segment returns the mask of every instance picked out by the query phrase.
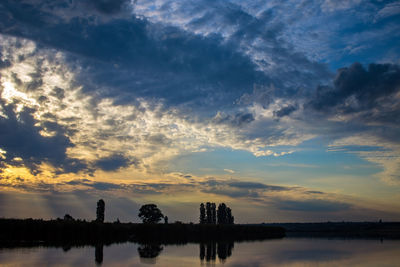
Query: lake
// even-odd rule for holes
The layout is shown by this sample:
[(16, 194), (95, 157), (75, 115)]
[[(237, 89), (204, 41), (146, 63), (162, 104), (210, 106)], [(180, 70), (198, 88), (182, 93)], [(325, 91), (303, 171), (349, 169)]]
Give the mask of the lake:
[(42, 246), (10, 248), (0, 248), (0, 266), (123, 266), (242, 266), (358, 266), (400, 266), (400, 240), (342, 239), (307, 238), (284, 238), (250, 242), (190, 244), (180, 245), (168, 245), (125, 243), (120, 244), (77, 247), (48, 247)]

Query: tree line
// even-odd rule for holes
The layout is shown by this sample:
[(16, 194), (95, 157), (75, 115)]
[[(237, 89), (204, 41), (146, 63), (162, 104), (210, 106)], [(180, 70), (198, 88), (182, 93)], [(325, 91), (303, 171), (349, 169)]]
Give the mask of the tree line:
[[(207, 202), (205, 206), (202, 202), (200, 205), (200, 211), (199, 224), (234, 224), (234, 217), (232, 214), (232, 210), (224, 203), (219, 204), (216, 210), (216, 203)], [(138, 216), (142, 221), (144, 223), (157, 223), (163, 219), (165, 224), (168, 224), (168, 216), (164, 216), (160, 209), (154, 204), (146, 204), (141, 206)], [(101, 199), (97, 202), (96, 215), (96, 222), (104, 223), (105, 203), (103, 199)], [(72, 216), (68, 214), (64, 215), (64, 220), (73, 220)]]
[(214, 203), (207, 202), (205, 206), (203, 202), (200, 205), (200, 214), (199, 223), (202, 224), (234, 224), (234, 217), (232, 214), (232, 210), (224, 203), (219, 204), (218, 209), (217, 211), (216, 208), (216, 204)]

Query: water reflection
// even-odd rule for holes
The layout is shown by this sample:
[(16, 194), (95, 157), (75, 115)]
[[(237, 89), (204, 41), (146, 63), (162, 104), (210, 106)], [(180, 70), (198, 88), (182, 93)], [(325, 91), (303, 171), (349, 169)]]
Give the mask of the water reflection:
[(97, 244), (95, 247), (95, 261), (96, 265), (101, 265), (103, 261), (103, 244)]
[(156, 257), (160, 254), (164, 247), (159, 244), (153, 243), (149, 243), (147, 244), (142, 244), (138, 247), (137, 251), (138, 251), (140, 257), (140, 261), (143, 263), (148, 263), (152, 264), (156, 263)]
[(33, 244), (26, 244), (18, 246), (12, 244), (0, 246), (0, 266), (91, 266), (98, 265), (115, 267), (120, 266), (145, 266), (151, 264), (164, 267), (177, 266), (307, 266), (399, 266), (400, 258), (400, 240), (393, 240), (333, 239), (311, 238), (285, 238), (280, 239), (250, 242), (216, 242), (193, 243), (174, 245), (168, 245), (151, 243), (145, 244), (130, 243), (110, 244), (98, 244), (94, 246), (58, 245), (52, 246)]
[(68, 252), (71, 248), (71, 246), (69, 245), (63, 245), (62, 248), (64, 252)]
[(215, 261), (216, 259), (216, 254), (217, 254), (220, 261), (225, 262), (226, 259), (232, 255), (232, 250), (234, 246), (234, 242), (209, 242), (207, 243), (200, 243), (200, 260), (202, 261), (206, 260), (206, 262)]
[(234, 246), (234, 243), (232, 242), (223, 242), (218, 244), (217, 248), (218, 258), (223, 262), (229, 257), (232, 255), (232, 250)]

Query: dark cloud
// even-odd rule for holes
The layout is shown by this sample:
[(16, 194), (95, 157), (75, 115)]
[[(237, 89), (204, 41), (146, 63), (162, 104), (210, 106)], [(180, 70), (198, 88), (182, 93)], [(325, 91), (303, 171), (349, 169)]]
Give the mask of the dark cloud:
[(233, 115), (229, 115), (221, 113), (217, 113), (217, 115), (213, 118), (213, 122), (220, 124), (220, 123), (225, 124), (227, 124), (239, 127), (245, 125), (254, 121), (254, 117), (253, 114), (249, 113), (240, 113), (240, 112)]
[(209, 193), (217, 195), (221, 195), (228, 196), (234, 198), (239, 198), (237, 197), (244, 198), (256, 198), (260, 197), (260, 193), (256, 191), (246, 190), (234, 190), (227, 188), (205, 188), (207, 189), (203, 189), (202, 192)]
[(297, 107), (293, 105), (289, 105), (289, 106), (284, 107), (276, 111), (274, 111), (274, 116), (278, 117), (278, 118), (290, 115), (293, 112), (297, 110)]
[[(11, 183), (6, 181), (1, 184), (2, 187), (11, 188), (21, 190), (28, 193), (42, 193), (57, 192), (59, 191), (57, 187), (57, 186), (61, 184), (57, 184), (49, 183), (41, 181), (34, 183), (33, 183), (28, 179), (23, 179), (19, 177), (15, 177), (17, 178), (11, 178), (14, 180)], [(0, 180), (1, 182), (1, 178), (0, 176)]]
[(187, 175), (181, 174), (179, 174), (179, 177), (185, 178), (189, 180), (193, 180), (193, 176), (192, 175), (188, 175), (187, 173)]
[(211, 179), (199, 183), (203, 192), (232, 197), (236, 197), (251, 198), (255, 199), (261, 197), (263, 192), (270, 191), (288, 191), (293, 189), (293, 187), (289, 187), (269, 185), (263, 183), (253, 182), (248, 182), (235, 180), (225, 181), (221, 181)]
[(188, 190), (192, 190), (195, 186), (195, 184), (185, 183), (176, 184), (160, 183), (155, 183), (133, 184), (116, 183), (102, 182), (96, 182), (85, 179), (78, 179), (70, 181), (58, 185), (63, 185), (82, 186), (87, 187), (87, 192), (94, 190), (101, 191), (120, 190), (124, 190), (128, 192), (132, 192), (136, 194), (147, 195), (159, 194), (164, 193), (169, 193), (175, 190), (179, 191)]
[[(237, 30), (227, 39), (218, 33), (199, 35), (173, 27), (151, 22), (145, 18), (133, 15), (107, 20), (102, 23), (94, 23), (91, 16), (82, 17), (82, 13), (96, 10), (101, 13), (111, 13), (127, 9), (128, 4), (121, 0), (113, 1), (97, 1), (89, 0), (79, 10), (75, 2), (59, 1), (50, 8), (46, 1), (25, 2), (5, 1), (0, 9), (9, 19), (0, 23), (0, 30), (11, 35), (32, 39), (41, 45), (68, 52), (69, 60), (78, 62), (82, 66), (76, 81), (84, 85), (83, 92), (101, 97), (113, 98), (116, 104), (134, 103), (140, 97), (165, 101), (166, 105), (184, 105), (187, 111), (196, 111), (198, 115), (231, 108), (245, 101), (238, 101), (244, 94), (251, 95), (255, 84), (264, 85), (274, 84), (281, 90), (273, 92), (275, 97), (291, 97), (302, 87), (313, 85), (331, 76), (326, 66), (308, 60), (304, 55), (293, 52), (292, 48), (279, 37), (285, 26), (273, 19), (275, 15), (268, 11), (256, 17), (245, 12), (240, 6), (230, 3), (216, 2), (212, 3), (196, 2), (190, 7), (190, 11), (185, 11), (183, 6), (178, 5), (182, 14), (206, 9), (202, 17), (197, 16), (187, 25), (191, 30), (207, 28), (211, 19)], [(255, 119), (250, 113), (232, 115), (232, 123), (239, 127)], [(259, 53), (272, 56), (269, 63), (266, 59), (255, 60), (251, 55)], [(251, 101), (260, 101), (267, 106), (270, 101), (255, 97)], [(166, 3), (164, 8), (168, 11), (171, 3)], [(60, 14), (68, 14), (68, 21)], [(257, 48), (252, 45), (256, 40), (258, 44)], [(64, 12), (53, 12), (60, 9)]]
[(73, 180), (65, 183), (65, 184), (70, 185), (80, 185), (95, 189), (101, 191), (106, 191), (116, 189), (124, 189), (128, 187), (124, 184), (118, 184), (102, 182), (93, 182), (87, 179), (81, 179), (79, 180)]
[(98, 11), (104, 14), (114, 14), (119, 12), (123, 9), (123, 5), (127, 2), (129, 2), (126, 0), (87, 0), (87, 2), (89, 6), (94, 8)]
[(34, 183), (30, 183), (20, 178), (15, 178), (19, 183), (11, 184), (5, 184), (1, 185), (15, 188), (22, 189), (28, 192), (50, 192), (55, 193), (63, 191), (59, 189), (66, 185), (77, 186), (84, 186), (86, 189), (81, 189), (73, 190), (73, 192), (91, 192), (100, 191), (121, 190), (127, 189), (132, 190), (133, 185), (120, 184), (104, 182), (94, 182), (90, 180), (86, 179), (77, 179), (66, 182), (61, 183), (51, 184), (44, 182)]
[(51, 95), (54, 96), (60, 100), (64, 99), (65, 95), (65, 93), (64, 89), (57, 87), (55, 87), (52, 92)]
[(63, 128), (55, 123), (45, 123), (45, 127), (48, 127), (54, 135), (49, 137), (41, 135), (40, 132), (43, 128), (36, 125), (37, 123), (33, 116), (34, 109), (25, 107), (19, 113), (15, 113), (17, 103), (11, 103), (7, 104), (0, 98), (0, 104), (6, 117), (0, 116), (0, 147), (7, 152), (5, 162), (14, 164), (16, 162), (11, 162), (14, 158), (18, 157), (22, 158), (24, 165), (31, 169), (33, 173), (38, 172), (37, 166), (43, 162), (48, 162), (61, 171), (66, 172), (77, 172), (87, 167), (85, 163), (75, 159), (71, 159), (67, 157), (66, 152), (67, 148), (73, 146), (69, 138), (65, 136)]
[(43, 84), (43, 82), (42, 77), (41, 79), (42, 74), (39, 70), (38, 72), (30, 73), (31, 81), (24, 84), (26, 89), (26, 91), (35, 91), (40, 88)]
[(231, 187), (246, 189), (262, 189), (270, 191), (284, 191), (289, 190), (291, 189), (287, 187), (277, 186), (267, 185), (262, 183), (252, 182), (231, 182), (227, 184)]
[(233, 122), (235, 124), (238, 126), (242, 126), (243, 124), (247, 124), (253, 121), (254, 121), (254, 119), (253, 114), (249, 113), (239, 113), (235, 115)]
[(269, 104), (273, 102), (274, 97), (274, 91), (275, 93), (274, 87), (266, 87), (258, 85), (254, 85), (253, 90), (251, 93), (244, 93), (237, 102), (241, 104), (248, 105), (253, 103), (257, 103), (261, 105), (262, 105), (263, 108), (267, 108)]
[(123, 185), (116, 184), (112, 183), (100, 182), (96, 182), (90, 185), (97, 190), (104, 190), (104, 191), (116, 189), (122, 189), (126, 187)]
[[(285, 30), (292, 22), (285, 23), (281, 18), (287, 18), (278, 12), (279, 5), (275, 5), (270, 9), (260, 8), (255, 16), (247, 7), (247, 2), (242, 7), (239, 2), (233, 3), (230, 1), (195, 1), (190, 3), (190, 6), (186, 4), (177, 4), (173, 1), (166, 1), (166, 6), (173, 6), (173, 10), (158, 10), (165, 21), (169, 21), (170, 12), (177, 13), (188, 21), (184, 26), (194, 32), (213, 32), (217, 35), (226, 35), (226, 41), (244, 54), (248, 54), (251, 58), (254, 54), (258, 55), (252, 59), (263, 72), (281, 89), (277, 94), (282, 95), (293, 94), (292, 88), (295, 91), (304, 86), (307, 87), (316, 80), (328, 78), (329, 74), (326, 67), (322, 64), (311, 61), (306, 58), (304, 54), (296, 52), (292, 45), (286, 42), (282, 36)], [(216, 28), (215, 25), (223, 25), (221, 30)], [(288, 8), (287, 7), (283, 13), (287, 14)]]
[(326, 200), (313, 199), (311, 200), (300, 201), (290, 200), (281, 200), (276, 202), (277, 207), (282, 210), (298, 211), (313, 212), (332, 212), (343, 211), (347, 210), (351, 208), (351, 204), (342, 202), (338, 202)]
[(133, 160), (133, 161), (121, 155), (116, 154), (109, 157), (103, 158), (100, 159), (94, 162), (94, 167), (99, 168), (105, 171), (114, 171), (120, 168), (126, 167), (132, 164), (136, 165), (138, 163), (137, 162)]
[(343, 115), (353, 115), (362, 120), (368, 122), (372, 121), (381, 122), (398, 125), (400, 122), (400, 101), (394, 96), (400, 92), (400, 66), (391, 64), (370, 64), (366, 70), (360, 63), (353, 63), (350, 67), (339, 69), (333, 83), (333, 87), (327, 86), (319, 86), (315, 94), (306, 106), (323, 113)]
[(72, 185), (84, 185), (89, 184), (87, 183), (91, 181), (87, 179), (80, 179), (78, 180), (74, 180), (66, 182), (65, 184)]
[(200, 182), (201, 185), (211, 186), (215, 186), (223, 184), (223, 182), (215, 180), (214, 178), (211, 178), (203, 182)]
[[(137, 18), (133, 15), (127, 19), (121, 19), (111, 20), (106, 23), (94, 24), (89, 23), (89, 19), (83, 18), (65, 21), (54, 14), (40, 8), (40, 4), (30, 5), (8, 0), (2, 7), (3, 12), (7, 13), (10, 20), (0, 25), (0, 31), (8, 30), (8, 34), (29, 38), (43, 45), (70, 52), (70, 59), (76, 59), (83, 65), (81, 76), (77, 79), (86, 86), (82, 90), (87, 93), (94, 91), (101, 97), (113, 97), (117, 103), (130, 103), (136, 100), (138, 96), (152, 98), (160, 98), (166, 100), (170, 104), (190, 103), (199, 107), (225, 104), (230, 105), (245, 91), (252, 89), (253, 83), (267, 81), (267, 77), (257, 69), (256, 65), (248, 58), (239, 53), (232, 44), (222, 44), (221, 38), (217, 36), (202, 37), (171, 27), (153, 24), (142, 18)], [(99, 87), (112, 89), (99, 91)], [(32, 19), (36, 23), (29, 23)], [(101, 7), (104, 2), (99, 2)]]
[[(2, 60), (0, 57), (0, 69), (6, 68), (10, 66), (11, 66), (11, 62), (8, 60)], [(1, 58), (1, 53), (0, 56)]]

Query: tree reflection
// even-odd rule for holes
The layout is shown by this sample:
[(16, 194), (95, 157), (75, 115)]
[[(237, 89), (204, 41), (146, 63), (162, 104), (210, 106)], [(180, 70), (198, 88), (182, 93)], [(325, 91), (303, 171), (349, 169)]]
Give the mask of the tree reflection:
[(200, 243), (200, 260), (202, 261), (206, 260), (206, 262), (215, 261), (216, 259), (216, 254), (220, 260), (220, 261), (225, 262), (226, 259), (232, 255), (232, 250), (234, 246), (233, 242), (210, 242), (206, 243)]
[(229, 257), (232, 255), (232, 250), (234, 246), (234, 243), (232, 242), (221, 242), (220, 244), (219, 242), (217, 248), (218, 258), (223, 262)]
[(103, 244), (97, 244), (95, 247), (95, 261), (97, 265), (101, 265), (103, 261)]
[(210, 242), (212, 243), (208, 243), (206, 249), (206, 261), (215, 261), (216, 257), (216, 243), (214, 242)]
[(148, 244), (142, 244), (137, 248), (140, 257), (140, 261), (143, 263), (150, 263), (152, 264), (156, 262), (156, 257), (160, 254), (163, 249), (163, 248), (160, 244), (150, 243)]
[[(215, 262), (217, 257), (223, 264), (232, 254), (232, 250), (234, 247), (234, 242), (219, 242), (211, 241), (206, 243), (200, 243), (200, 260), (208, 262)], [(156, 259), (163, 250), (164, 249), (162, 245), (158, 243), (145, 243), (139, 245), (137, 249), (140, 259), (140, 263), (151, 264), (156, 264)], [(102, 265), (103, 259), (103, 243), (95, 245), (95, 261), (96, 265)]]

